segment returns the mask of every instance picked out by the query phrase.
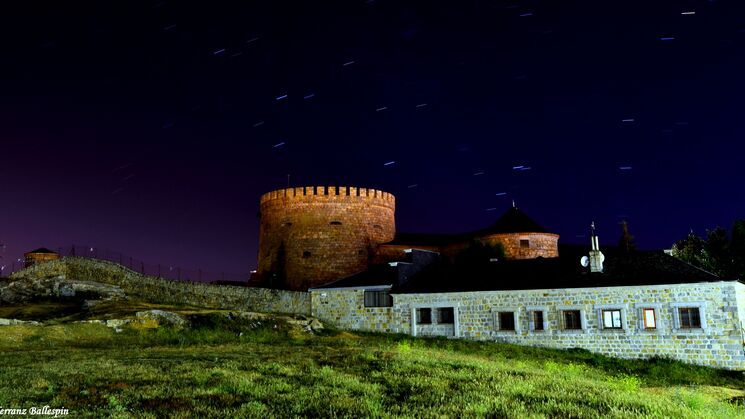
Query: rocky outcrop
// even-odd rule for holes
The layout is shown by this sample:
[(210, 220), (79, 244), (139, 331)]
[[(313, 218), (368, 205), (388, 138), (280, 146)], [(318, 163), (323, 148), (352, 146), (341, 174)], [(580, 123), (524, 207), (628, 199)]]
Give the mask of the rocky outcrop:
[(11, 281), (23, 280), (34, 281), (38, 278), (48, 278), (57, 277), (69, 280), (86, 281), (112, 285), (120, 288), (133, 298), (160, 304), (180, 304), (204, 307), (246, 311), (269, 312), (310, 315), (310, 297), (309, 293), (273, 289), (214, 285), (209, 284), (170, 280), (142, 275), (115, 263), (79, 257), (66, 257), (58, 260), (42, 263), (14, 273), (10, 277)]
[(122, 299), (126, 297), (124, 290), (118, 286), (89, 281), (74, 280), (68, 279), (63, 276), (41, 278), (23, 278), (0, 283), (0, 304), (19, 304), (42, 299), (69, 299), (74, 298), (90, 300), (103, 300)]
[(0, 318), (0, 326), (19, 325), (38, 325), (42, 324), (36, 321), (26, 321), (14, 319), (10, 319)]
[(160, 325), (165, 325), (179, 327), (187, 327), (189, 324), (188, 320), (183, 316), (179, 314), (167, 311), (159, 310), (155, 309), (155, 310), (142, 311), (135, 314), (138, 319), (151, 320), (155, 320)]

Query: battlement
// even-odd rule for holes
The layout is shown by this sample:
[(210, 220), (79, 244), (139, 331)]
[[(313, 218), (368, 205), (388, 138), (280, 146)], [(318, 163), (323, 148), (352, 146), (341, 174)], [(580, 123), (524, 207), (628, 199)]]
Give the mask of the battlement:
[(260, 201), (263, 204), (269, 201), (280, 199), (320, 200), (342, 198), (347, 197), (351, 199), (361, 198), (365, 200), (377, 201), (380, 205), (395, 207), (395, 198), (393, 194), (377, 189), (342, 186), (307, 186), (305, 187), (286, 188), (269, 192), (262, 195)]

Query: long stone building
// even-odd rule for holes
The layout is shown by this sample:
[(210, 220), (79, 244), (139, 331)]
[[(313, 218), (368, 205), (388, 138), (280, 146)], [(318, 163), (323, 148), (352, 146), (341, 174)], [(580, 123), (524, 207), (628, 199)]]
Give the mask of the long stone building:
[(468, 233), (452, 235), (396, 233), (394, 219), (395, 201), (393, 195), (370, 189), (309, 187), (276, 191), (262, 197), (260, 266), (265, 276), (273, 273), (289, 281), (284, 286), (309, 288), (311, 315), (344, 329), (495, 341), (556, 348), (584, 348), (597, 353), (626, 358), (668, 357), (692, 363), (745, 371), (745, 285), (739, 281), (722, 279), (661, 252), (624, 252), (609, 247), (602, 250), (594, 233), (588, 246), (558, 246), (559, 236), (546, 230), (514, 206), (488, 228)]

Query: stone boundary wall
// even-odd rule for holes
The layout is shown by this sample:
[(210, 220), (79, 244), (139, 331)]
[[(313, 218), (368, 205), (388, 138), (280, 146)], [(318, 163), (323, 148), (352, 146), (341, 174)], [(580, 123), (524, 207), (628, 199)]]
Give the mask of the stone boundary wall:
[[(417, 294), (393, 294), (393, 308), (364, 308), (364, 289), (311, 290), (313, 316), (343, 329), (429, 335), (439, 335), (436, 310), (443, 307), (454, 307), (456, 327), (449, 327), (446, 336), (562, 349), (582, 348), (601, 354), (623, 358), (667, 357), (690, 363), (734, 370), (745, 370), (745, 352), (743, 331), (745, 310), (740, 305), (745, 302), (745, 285), (734, 281), (708, 283), (615, 287)], [(704, 327), (700, 329), (676, 329), (676, 306), (701, 304)], [(599, 311), (604, 308), (618, 307), (622, 309), (623, 330), (603, 329), (599, 323)], [(433, 326), (420, 326), (412, 333), (411, 315), (417, 307), (432, 307)], [(564, 330), (561, 325), (562, 310), (581, 310), (583, 330)], [(515, 312), (516, 331), (498, 330), (496, 317), (499, 311)], [(655, 308), (659, 327), (655, 330), (646, 330), (641, 326), (640, 309)], [(529, 316), (532, 310), (544, 311), (545, 331), (532, 330)]]
[(256, 288), (177, 281), (153, 277), (145, 276), (112, 262), (76, 257), (66, 257), (61, 259), (38, 264), (12, 274), (11, 279), (55, 277), (59, 276), (70, 279), (91, 281), (120, 286), (128, 294), (133, 294), (147, 301), (158, 303), (194, 305), (204, 307), (250, 311), (310, 315), (310, 298), (307, 293), (263, 288)]

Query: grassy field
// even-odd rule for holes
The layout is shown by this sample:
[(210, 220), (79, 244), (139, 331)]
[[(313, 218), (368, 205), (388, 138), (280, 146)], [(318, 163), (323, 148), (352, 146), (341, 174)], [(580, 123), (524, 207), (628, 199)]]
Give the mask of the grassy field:
[(0, 408), (41, 406), (64, 407), (75, 417), (400, 417), (600, 417), (745, 417), (745, 384), (742, 374), (691, 366), (666, 360), (640, 361), (615, 360), (581, 351), (559, 351), (500, 344), (328, 331), (320, 335), (307, 334), (277, 320), (227, 320), (224, 315), (203, 313), (195, 328), (184, 330), (138, 325), (119, 332), (99, 324), (61, 324), (42, 326), (4, 326), (0, 330)]

